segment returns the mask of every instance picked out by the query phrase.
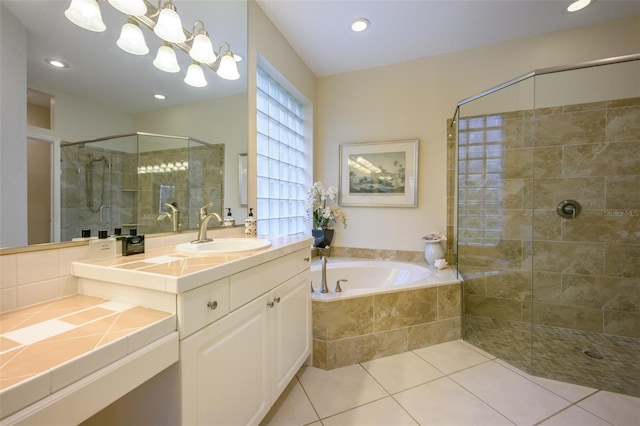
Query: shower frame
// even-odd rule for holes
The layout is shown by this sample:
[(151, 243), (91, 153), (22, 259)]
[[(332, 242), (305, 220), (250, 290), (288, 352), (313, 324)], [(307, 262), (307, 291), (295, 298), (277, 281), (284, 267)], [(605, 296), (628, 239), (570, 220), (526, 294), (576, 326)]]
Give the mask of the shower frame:
[[(537, 77), (640, 61), (640, 54), (633, 54), (576, 64), (535, 70), (458, 102), (450, 127), (456, 126), (455, 132), (449, 132), (449, 143), (452, 168), (449, 191), (453, 207), (450, 214), (451, 229), (456, 244), (451, 246), (454, 251), (460, 277), (464, 280), (463, 301), (463, 333), (464, 339), (534, 375), (640, 396), (640, 387), (633, 379), (633, 375), (640, 371), (640, 363), (634, 356), (640, 348), (640, 331), (636, 325), (631, 335), (609, 336), (606, 332), (594, 333), (583, 330), (568, 329), (557, 325), (549, 326), (538, 320), (543, 316), (535, 310), (544, 280), (534, 267), (535, 256), (547, 242), (536, 238), (540, 226), (534, 202), (536, 195), (534, 188), (535, 179), (540, 179), (534, 171), (537, 131), (542, 132), (536, 125), (536, 118), (544, 118), (536, 103)], [(512, 321), (481, 318), (477, 314), (483, 310), (473, 298), (491, 285), (499, 292), (504, 290), (506, 283), (520, 279), (517, 275), (500, 277), (499, 267), (466, 263), (470, 245), (464, 240), (466, 229), (461, 229), (461, 199), (470, 182), (461, 183), (460, 140), (462, 123), (467, 117), (462, 110), (465, 106), (508, 89), (516, 91), (526, 89), (530, 81), (532, 85), (531, 107), (527, 117), (520, 118), (524, 124), (529, 118), (531, 126), (530, 130), (523, 124), (523, 136), (529, 130), (531, 139), (531, 186), (528, 200), (523, 194), (523, 200), (531, 203), (530, 235), (528, 245), (523, 242), (522, 275), (530, 278), (528, 290), (524, 285), (518, 289), (522, 310), (521, 321)], [(560, 371), (565, 367), (560, 360), (565, 356), (570, 363), (584, 363), (588, 366), (583, 370), (567, 373)], [(632, 291), (640, 292), (640, 277), (636, 275), (620, 278)], [(503, 111), (492, 111), (486, 115), (506, 117), (511, 110)], [(597, 370), (594, 378), (583, 377)], [(485, 263), (497, 262), (497, 258), (489, 260), (482, 259)], [(578, 347), (580, 354), (569, 353)], [(628, 97), (640, 99), (640, 93)], [(509, 306), (505, 303), (500, 309), (508, 310)], [(631, 370), (631, 373), (619, 374), (622, 370)], [(630, 314), (640, 316), (640, 309)], [(561, 295), (566, 290), (561, 283)], [(502, 191), (501, 197), (505, 197), (506, 190)], [(525, 259), (526, 254), (530, 255), (530, 261)], [(500, 215), (503, 221), (505, 216), (501, 211)], [(593, 277), (587, 276), (585, 282)], [(639, 250), (636, 243), (634, 249)], [(549, 335), (551, 340), (545, 341)]]

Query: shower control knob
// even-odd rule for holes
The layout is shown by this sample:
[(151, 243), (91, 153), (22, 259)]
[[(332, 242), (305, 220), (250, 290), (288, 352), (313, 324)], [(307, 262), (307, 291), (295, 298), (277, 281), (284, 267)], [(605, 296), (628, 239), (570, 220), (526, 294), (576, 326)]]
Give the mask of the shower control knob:
[(573, 219), (577, 217), (581, 210), (581, 206), (577, 201), (573, 200), (564, 200), (559, 203), (556, 210), (559, 216), (566, 219)]

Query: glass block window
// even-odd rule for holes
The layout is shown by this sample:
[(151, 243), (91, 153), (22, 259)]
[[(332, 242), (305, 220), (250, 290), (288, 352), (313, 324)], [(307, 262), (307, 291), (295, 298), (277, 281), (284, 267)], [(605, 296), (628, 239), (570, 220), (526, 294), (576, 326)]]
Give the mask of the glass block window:
[(303, 105), (263, 70), (258, 67), (257, 90), (257, 204), (258, 235), (274, 237), (304, 233), (305, 229), (306, 213), (304, 205), (306, 200), (305, 173), (306, 156), (304, 142)]
[(503, 228), (503, 190), (504, 183), (503, 168), (504, 140), (503, 117), (499, 115), (480, 116), (460, 118), (458, 128), (458, 185), (459, 191), (458, 214), (458, 238), (460, 243), (468, 245), (497, 245), (502, 238)]

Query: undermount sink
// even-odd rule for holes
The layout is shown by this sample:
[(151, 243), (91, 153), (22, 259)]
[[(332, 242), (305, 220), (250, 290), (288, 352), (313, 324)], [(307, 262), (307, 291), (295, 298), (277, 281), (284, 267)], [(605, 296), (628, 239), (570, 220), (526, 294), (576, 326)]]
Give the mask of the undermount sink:
[(203, 255), (208, 254), (220, 254), (256, 250), (266, 248), (271, 246), (271, 242), (267, 239), (255, 238), (215, 238), (213, 241), (195, 244), (191, 243), (184, 243), (176, 246), (176, 250), (181, 253), (188, 254), (199, 254)]

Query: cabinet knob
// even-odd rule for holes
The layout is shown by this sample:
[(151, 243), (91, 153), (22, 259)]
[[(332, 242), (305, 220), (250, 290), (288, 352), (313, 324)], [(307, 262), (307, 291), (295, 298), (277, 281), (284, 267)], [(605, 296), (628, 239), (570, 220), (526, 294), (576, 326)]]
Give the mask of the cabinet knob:
[(275, 299), (274, 297), (274, 301), (277, 303), (280, 303), (280, 299), (281, 301), (280, 297), (276, 297)]
[(207, 307), (211, 310), (215, 310), (217, 308), (218, 304), (218, 302), (216, 301), (210, 301), (207, 303)]
[(273, 308), (275, 304), (273, 301), (269, 301), (268, 303), (267, 301), (267, 305), (269, 308)]
[(310, 257), (305, 257), (303, 260), (307, 262), (311, 261), (310, 260)]

